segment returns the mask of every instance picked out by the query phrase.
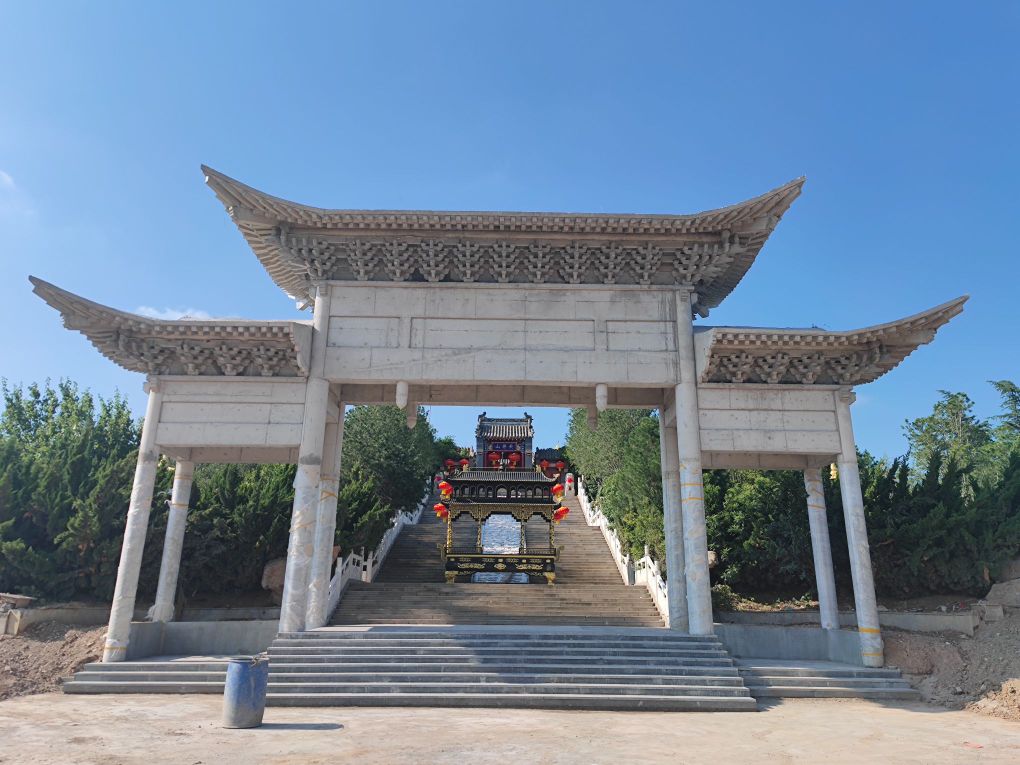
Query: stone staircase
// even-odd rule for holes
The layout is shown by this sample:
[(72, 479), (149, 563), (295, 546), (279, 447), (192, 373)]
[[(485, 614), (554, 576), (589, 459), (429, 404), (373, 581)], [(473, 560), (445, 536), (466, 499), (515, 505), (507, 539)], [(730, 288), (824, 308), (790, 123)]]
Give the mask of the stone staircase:
[[(404, 528), (373, 584), (352, 582), (327, 628), (301, 633), (280, 634), (270, 648), (269, 705), (461, 706), (631, 710), (754, 711), (757, 697), (859, 697), (873, 699), (916, 699), (919, 695), (894, 671), (828, 663), (747, 659), (735, 664), (718, 638), (689, 636), (662, 629), (663, 623), (644, 587), (625, 587), (599, 530), (586, 525), (576, 500), (570, 499), (571, 515), (556, 528), (556, 543), (564, 548), (557, 568), (557, 584), (444, 583), (438, 547), (445, 539), (445, 526), (427, 514), (419, 525)], [(146, 660), (88, 665), (62, 686), (66, 693), (222, 693), (225, 677), (225, 657), (155, 657)], [(547, 525), (529, 525), (526, 539), (534, 546), (547, 546)], [(476, 531), (472, 523), (456, 528), (458, 544), (473, 545)]]
[[(756, 707), (732, 660), (717, 639), (677, 635), (662, 629), (558, 627), (470, 627), (440, 628), (400, 627), (338, 627), (280, 635), (270, 648), (269, 705), (502, 707), (529, 708), (701, 711), (754, 711)], [(66, 693), (221, 693), (225, 676), (223, 659), (185, 661), (147, 661), (89, 665), (63, 686)]]
[[(625, 586), (599, 530), (586, 525), (576, 498), (567, 499), (572, 512), (556, 528), (555, 544), (563, 549), (557, 565), (557, 584), (444, 583), (439, 547), (445, 541), (446, 525), (427, 513), (417, 526), (406, 527), (397, 539), (374, 583), (353, 582), (347, 589), (330, 625), (430, 624), (435, 625), (469, 624), (476, 625), (569, 625), (663, 627), (663, 622), (645, 588)], [(527, 525), (526, 541), (533, 547), (548, 547), (548, 525), (535, 520)], [(454, 525), (456, 545), (474, 545), (477, 527), (467, 520)]]
[(862, 698), (873, 700), (891, 699), (902, 700), (920, 700), (920, 692), (903, 680), (899, 670), (886, 668), (868, 668), (829, 662), (784, 660), (745, 659), (737, 661), (738, 670), (753, 697), (758, 698)]

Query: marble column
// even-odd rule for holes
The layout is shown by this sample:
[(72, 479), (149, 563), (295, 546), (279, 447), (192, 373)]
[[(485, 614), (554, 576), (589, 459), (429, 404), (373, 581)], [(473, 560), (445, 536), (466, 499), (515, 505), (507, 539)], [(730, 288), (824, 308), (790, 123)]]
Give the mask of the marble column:
[(713, 622), (703, 487), (699, 415), (693, 330), (691, 293), (681, 291), (676, 293), (677, 344), (680, 381), (675, 387), (676, 424), (680, 478), (679, 483), (682, 516), (689, 630), (693, 635), (709, 635), (713, 633)]
[(155, 441), (163, 395), (156, 381), (150, 379), (147, 384), (148, 400), (139, 446), (138, 454), (109, 621), (103, 654), (103, 662), (123, 661), (126, 657), (141, 565), (159, 456)]
[(819, 600), (820, 620), (823, 629), (838, 629), (839, 623), (838, 610), (825, 499), (820, 469), (804, 470), (804, 479), (807, 496), (807, 505), (816, 582)]
[(863, 664), (870, 667), (881, 667), (884, 662), (884, 649), (880, 628), (864, 511), (864, 507), (850, 411), (850, 405), (856, 396), (848, 388), (834, 392), (841, 445), (841, 452), (837, 462), (848, 544), (856, 613)]
[(689, 631), (684, 554), (684, 540), (680, 501), (680, 478), (676, 428), (665, 424), (665, 406), (660, 411), (659, 427), (660, 431), (660, 462), (662, 478), (665, 541), (666, 545), (667, 597), (669, 612), (669, 628), (684, 632)]
[(329, 315), (329, 290), (324, 282), (316, 285), (312, 324), (313, 332), (309, 366), (310, 372), (306, 385), (302, 431), (294, 487), (295, 491), (282, 599), (279, 632), (298, 632), (305, 630), (308, 604), (308, 592), (315, 537), (315, 528), (319, 505), (321, 474), (329, 393), (329, 383), (323, 376)]
[(194, 469), (194, 464), (189, 461), (180, 460), (176, 462), (173, 485), (155, 601), (151, 614), (151, 621), (168, 622), (174, 620), (175, 597), (178, 579)]
[(310, 579), (306, 620), (306, 629), (313, 629), (324, 626), (329, 618), (329, 587), (336, 526), (337, 500), (344, 427), (344, 402), (338, 402), (339, 422), (326, 425), (319, 501), (316, 521), (314, 547), (310, 571)]

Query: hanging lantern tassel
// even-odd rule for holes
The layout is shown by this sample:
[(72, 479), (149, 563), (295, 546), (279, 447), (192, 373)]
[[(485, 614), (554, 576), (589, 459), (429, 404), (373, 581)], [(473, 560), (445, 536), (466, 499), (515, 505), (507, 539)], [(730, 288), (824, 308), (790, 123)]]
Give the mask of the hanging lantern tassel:
[(838, 466), (833, 462), (830, 466), (830, 480), (838, 480)]
[(554, 522), (557, 523), (561, 522), (569, 513), (569, 508), (565, 506), (560, 506), (554, 511), (553, 518)]
[(551, 491), (554, 501), (559, 502), (561, 501), (564, 495), (564, 488), (562, 484), (557, 484), (552, 487)]
[(447, 507), (441, 503), (436, 503), (433, 508), (435, 512), (437, 517), (444, 520), (449, 516), (449, 511)]

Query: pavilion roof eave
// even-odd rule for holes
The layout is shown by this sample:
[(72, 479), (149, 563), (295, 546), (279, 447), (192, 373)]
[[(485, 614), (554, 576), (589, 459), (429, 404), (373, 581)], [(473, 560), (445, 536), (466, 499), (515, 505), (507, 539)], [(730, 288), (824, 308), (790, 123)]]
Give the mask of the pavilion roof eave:
[(859, 385), (873, 381), (895, 367), (921, 345), (931, 342), (939, 328), (961, 313), (969, 296), (962, 296), (930, 309), (892, 322), (850, 331), (739, 327), (698, 327), (696, 338), (699, 382), (757, 383), (781, 383)]
[[(682, 283), (689, 278), (699, 297), (699, 307), (705, 311), (719, 304), (743, 277), (776, 224), (800, 193), (805, 179), (799, 178), (752, 199), (718, 209), (684, 215), (521, 212), (353, 210), (326, 209), (295, 203), (262, 192), (203, 165), (206, 180), (272, 278), (292, 299), (310, 299), (310, 272), (322, 278), (404, 281), (416, 279), (414, 264), (406, 273), (388, 268), (380, 275), (377, 262), (365, 275), (363, 258), (350, 268), (339, 262), (350, 256), (337, 248), (375, 246), (417, 238), (445, 241), (451, 239), (484, 243), (507, 242), (528, 246), (548, 244), (555, 246), (610, 246), (622, 251), (657, 248), (663, 252), (660, 270), (653, 275), (634, 266), (635, 255), (621, 256), (620, 272), (626, 280), (634, 270), (634, 283)], [(458, 268), (447, 265), (438, 275), (422, 267), (421, 278), (426, 281), (457, 281)], [(562, 281), (587, 284), (600, 279), (598, 268), (590, 267), (587, 277)], [(550, 268), (549, 281), (560, 283), (556, 268)], [(519, 281), (529, 281), (521, 265), (517, 267)], [(319, 257), (321, 250), (329, 248), (329, 258)], [(462, 281), (485, 281), (476, 277)]]
[(80, 332), (105, 356), (127, 370), (157, 375), (243, 375), (295, 377), (307, 375), (311, 340), (311, 327), (308, 322), (225, 319), (188, 319), (170, 320), (156, 319), (118, 310), (89, 300), (30, 275), (34, 293), (61, 314), (65, 327)]

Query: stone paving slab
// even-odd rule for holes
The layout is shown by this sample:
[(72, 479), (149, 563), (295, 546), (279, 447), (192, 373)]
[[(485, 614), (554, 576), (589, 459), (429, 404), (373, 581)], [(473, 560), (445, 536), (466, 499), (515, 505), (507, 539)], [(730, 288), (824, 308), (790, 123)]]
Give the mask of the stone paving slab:
[(828, 764), (872, 762), (919, 763), (1015, 763), (1020, 761), (1020, 724), (917, 703), (840, 700), (791, 700), (769, 704), (761, 714), (635, 713), (500, 709), (496, 711), (483, 709), (375, 708), (269, 708), (262, 729), (227, 730), (220, 727), (221, 700), (212, 696), (146, 697), (81, 697), (47, 694), (0, 701), (0, 726), (6, 743), (0, 749), (0, 763), (82, 765), (87, 764), (150, 765), (154, 762), (262, 765), (341, 763), (400, 765), (529, 762), (553, 765), (640, 763), (824, 762)]

